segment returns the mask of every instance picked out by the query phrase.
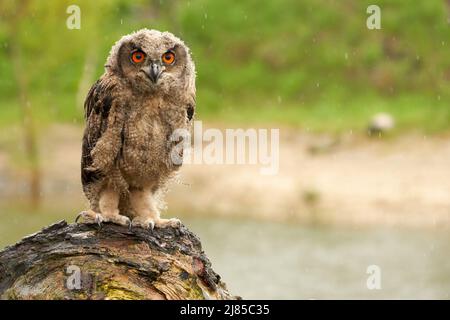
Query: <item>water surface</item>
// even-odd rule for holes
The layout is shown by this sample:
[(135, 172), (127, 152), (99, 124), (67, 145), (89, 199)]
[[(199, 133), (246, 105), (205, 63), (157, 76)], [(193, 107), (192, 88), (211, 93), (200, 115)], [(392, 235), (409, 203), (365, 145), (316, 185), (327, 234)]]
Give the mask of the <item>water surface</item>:
[[(200, 236), (206, 252), (213, 264), (213, 268), (221, 275), (232, 292), (248, 299), (320, 299), (331, 298), (342, 299), (346, 298), (391, 299), (409, 298), (426, 299), (432, 298), (443, 299), (450, 299), (450, 233), (446, 230), (425, 230), (382, 228), (357, 229), (330, 227), (310, 227), (293, 224), (279, 224), (249, 220), (197, 219), (185, 219), (185, 223)], [(369, 290), (366, 283), (369, 276), (366, 268), (371, 265), (378, 265), (381, 271), (381, 290)]]
[[(221, 275), (231, 292), (246, 299), (312, 299), (343, 298), (396, 299), (404, 298), (425, 299), (433, 298), (450, 300), (450, 230), (426, 230), (391, 228), (355, 228), (307, 226), (293, 223), (273, 223), (249, 219), (200, 218), (184, 217), (183, 222), (201, 238), (204, 250), (211, 260), (214, 270)], [(11, 244), (28, 234), (38, 231), (44, 226), (62, 219), (73, 221), (74, 214), (63, 216), (59, 213), (49, 214), (31, 214), (1, 210), (0, 215), (0, 247)], [(381, 290), (368, 290), (366, 283), (368, 276), (366, 268), (371, 265), (378, 265), (381, 271)]]

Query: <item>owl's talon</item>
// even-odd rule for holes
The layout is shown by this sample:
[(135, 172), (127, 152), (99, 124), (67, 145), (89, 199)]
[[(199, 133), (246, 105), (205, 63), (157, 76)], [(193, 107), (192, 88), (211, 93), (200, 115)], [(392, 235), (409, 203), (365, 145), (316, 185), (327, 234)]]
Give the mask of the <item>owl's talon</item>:
[(182, 225), (182, 224), (181, 220), (174, 218), (175, 222), (174, 220), (174, 228), (180, 229)]
[(132, 223), (131, 218), (130, 220), (127, 216), (126, 219), (127, 217), (126, 223), (129, 230), (131, 231), (132, 227)]
[(85, 214), (85, 211), (80, 212), (78, 215), (77, 215), (75, 219), (75, 223), (78, 223), (78, 221), (80, 218), (81, 217)]
[(101, 216), (97, 214), (95, 218), (95, 222), (97, 223), (99, 230), (102, 228), (102, 224), (103, 220)]
[(111, 214), (109, 215), (104, 215), (101, 220), (100, 222), (110, 222), (118, 225), (123, 226), (130, 228), (131, 224), (131, 221), (129, 217), (123, 215), (117, 214)]
[(170, 219), (160, 219), (156, 222), (156, 226), (160, 228), (171, 227), (176, 229), (180, 229), (182, 224), (180, 220), (176, 218), (172, 218)]
[(104, 220), (102, 215), (91, 210), (87, 210), (89, 211), (83, 211), (78, 214), (75, 220), (75, 223), (79, 223), (78, 222), (81, 217), (84, 221), (82, 222), (89, 224), (97, 224), (100, 228), (102, 225), (102, 223)]
[(141, 218), (137, 217), (135, 218), (134, 218), (132, 222), (131, 221), (132, 226), (141, 227), (141, 228), (153, 231), (153, 230), (155, 226), (155, 221), (151, 218)]

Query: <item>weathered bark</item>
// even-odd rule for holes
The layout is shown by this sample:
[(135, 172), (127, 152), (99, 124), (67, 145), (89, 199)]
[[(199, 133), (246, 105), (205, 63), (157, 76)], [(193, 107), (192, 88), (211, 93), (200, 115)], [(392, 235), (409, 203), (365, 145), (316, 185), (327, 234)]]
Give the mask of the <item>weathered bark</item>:
[(177, 228), (156, 228), (152, 231), (136, 228), (130, 230), (125, 227), (106, 223), (99, 229), (96, 225), (78, 224), (70, 224), (62, 221), (44, 229), (38, 233), (26, 237), (16, 244), (8, 247), (0, 253), (0, 298), (5, 299), (231, 299), (235, 298), (227, 290), (219, 275), (212, 270), (211, 265), (201, 248), (200, 240), (184, 226)]

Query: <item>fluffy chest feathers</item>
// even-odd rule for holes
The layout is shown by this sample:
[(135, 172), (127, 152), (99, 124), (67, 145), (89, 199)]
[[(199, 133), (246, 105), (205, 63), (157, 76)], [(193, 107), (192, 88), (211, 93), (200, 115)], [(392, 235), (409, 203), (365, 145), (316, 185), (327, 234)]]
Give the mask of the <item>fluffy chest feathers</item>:
[(171, 139), (172, 132), (177, 129), (187, 129), (189, 125), (187, 114), (187, 106), (164, 100), (160, 98), (154, 98), (144, 101), (135, 101), (129, 107), (127, 117), (122, 134), (122, 150), (119, 156), (118, 161), (121, 172), (129, 184), (139, 186), (148, 184), (153, 182), (157, 182), (178, 168), (171, 162), (170, 154), (175, 144)]

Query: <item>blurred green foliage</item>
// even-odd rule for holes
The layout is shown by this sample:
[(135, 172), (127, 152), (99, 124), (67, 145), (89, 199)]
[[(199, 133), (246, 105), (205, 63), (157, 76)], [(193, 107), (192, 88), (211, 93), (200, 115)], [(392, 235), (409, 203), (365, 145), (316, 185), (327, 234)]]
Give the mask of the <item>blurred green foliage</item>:
[[(346, 130), (363, 128), (372, 114), (379, 111), (390, 111), (396, 118), (401, 128), (418, 128), (434, 132), (450, 129), (450, 96), (448, 88), (450, 77), (450, 4), (443, 0), (412, 2), (407, 0), (377, 1), (382, 11), (382, 30), (369, 30), (366, 26), (366, 9), (372, 1), (349, 0), (335, 1), (318, 0), (244, 1), (214, 0), (170, 1), (147, 0), (47, 1), (31, 0), (26, 19), (21, 19), (18, 30), (10, 30), (11, 22), (17, 1), (3, 0), (0, 7), (0, 126), (20, 120), (16, 85), (10, 60), (9, 43), (13, 40), (20, 42), (23, 54), (23, 67), (27, 74), (31, 103), (35, 116), (43, 123), (58, 121), (82, 122), (82, 107), (76, 97), (86, 67), (91, 61), (96, 67), (91, 79), (87, 79), (91, 84), (103, 71), (103, 64), (113, 43), (125, 34), (144, 27), (170, 31), (181, 37), (192, 49), (198, 72), (198, 118), (246, 124), (263, 123), (277, 123), (302, 127), (313, 130)], [(75, 3), (81, 7), (81, 30), (66, 29), (67, 7)]]

